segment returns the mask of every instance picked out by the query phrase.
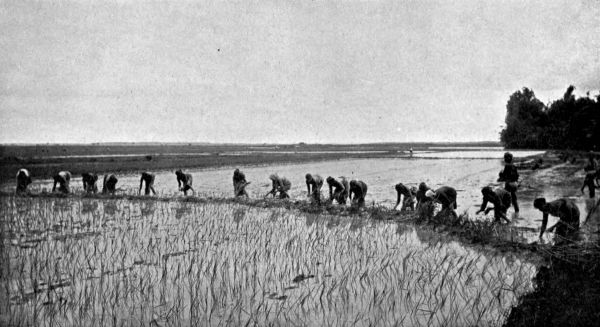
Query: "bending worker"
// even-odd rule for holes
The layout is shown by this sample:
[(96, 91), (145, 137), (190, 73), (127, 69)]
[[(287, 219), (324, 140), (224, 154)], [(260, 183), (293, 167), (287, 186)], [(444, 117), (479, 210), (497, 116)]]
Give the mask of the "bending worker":
[(193, 182), (193, 178), (191, 174), (187, 173), (183, 173), (181, 169), (180, 169), (175, 172), (178, 184), (178, 186), (179, 190), (184, 192), (184, 196), (187, 196), (187, 191), (191, 190), (194, 194), (195, 193), (194, 189), (192, 187)]
[[(477, 214), (483, 211), (485, 211), (486, 216), (491, 210), (494, 210), (494, 221), (498, 223), (501, 219), (506, 221), (508, 224), (511, 221), (506, 217), (507, 211), (511, 204), (511, 196), (509, 192), (501, 188), (497, 188), (493, 191), (491, 187), (487, 186), (482, 188), (481, 192), (483, 196), (483, 201), (480, 208), (476, 213)], [(486, 208), (489, 201), (495, 206), (492, 208)]]
[(457, 208), (457, 193), (455, 189), (451, 187), (447, 186), (443, 186), (434, 191), (430, 190), (426, 191), (426, 197), (436, 202), (441, 203), (442, 207), (441, 212), (445, 210), (450, 210), (455, 216), (456, 214), (453, 210)]
[[(309, 197), (312, 195), (313, 200), (317, 202), (316, 203), (320, 205), (321, 204), (320, 193), (321, 189), (323, 185), (323, 180), (321, 176), (317, 175), (306, 174), (305, 178)], [(312, 193), (311, 190), (311, 186), (312, 188)]]
[(117, 177), (113, 174), (109, 175), (105, 175), (103, 180), (103, 184), (102, 193), (105, 194), (109, 193), (114, 195), (116, 191), (116, 185), (118, 181)]
[(96, 174), (91, 173), (87, 172), (82, 174), (82, 179), (84, 192), (91, 193), (97, 193), (98, 190), (97, 185), (98, 175)]
[(347, 199), (349, 191), (349, 185), (347, 181), (343, 176), (341, 182), (330, 176), (326, 180), (328, 184), (329, 188), (329, 202), (334, 200), (341, 204), (346, 204)]
[(31, 176), (28, 170), (24, 168), (22, 168), (17, 172), (16, 177), (16, 193), (19, 194), (26, 193), (28, 187), (32, 182)]
[(548, 214), (559, 218), (559, 221), (554, 225), (548, 229), (549, 233), (556, 229), (556, 235), (566, 237), (577, 231), (579, 228), (580, 211), (572, 200), (564, 198), (549, 202), (546, 202), (546, 198), (538, 198), (534, 200), (534, 207), (543, 213), (543, 217), (541, 229), (539, 237), (541, 239), (546, 229), (548, 218)]
[(238, 169), (235, 169), (233, 174), (233, 178), (234, 196), (238, 197), (242, 196), (249, 197), (248, 193), (246, 192), (245, 187), (251, 182), (247, 182), (246, 179), (245, 174)]
[(56, 185), (59, 184), (59, 191), (63, 193), (68, 194), (70, 191), (70, 185), (69, 187), (71, 177), (71, 173), (67, 171), (61, 171), (55, 175), (53, 176), (54, 182), (52, 192), (55, 192), (56, 188)]
[(156, 193), (153, 187), (155, 179), (155, 175), (148, 172), (143, 172), (141, 175), (139, 188), (138, 193), (139, 195), (141, 192), (142, 186), (145, 182), (145, 195), (149, 195), (151, 190), (154, 195), (156, 195)]
[[(364, 206), (365, 202), (365, 198), (367, 193), (367, 185), (363, 181), (359, 181), (353, 180), (350, 183), (350, 190), (349, 197), (353, 204), (357, 204), (360, 207)], [(354, 199), (353, 197), (354, 194)]]
[(287, 192), (291, 189), (291, 183), (288, 179), (284, 177), (280, 177), (276, 174), (273, 174), (268, 177), (271, 179), (272, 183), (272, 190), (264, 196), (266, 197), (271, 194), (275, 197), (277, 193), (278, 191), (279, 193), (279, 198), (282, 199), (289, 198), (289, 196)]
[(426, 196), (427, 191), (431, 190), (426, 184), (425, 182), (421, 182), (416, 193), (416, 198), (417, 202), (416, 207), (417, 209), (423, 204), (430, 201), (432, 200)]
[(395, 184), (395, 189), (397, 193), (397, 200), (396, 204), (394, 208), (396, 209), (400, 203), (400, 207), (399, 211), (402, 211), (405, 207), (410, 208), (414, 211), (416, 206), (415, 199), (416, 194), (417, 190), (415, 189), (410, 189), (402, 183)]

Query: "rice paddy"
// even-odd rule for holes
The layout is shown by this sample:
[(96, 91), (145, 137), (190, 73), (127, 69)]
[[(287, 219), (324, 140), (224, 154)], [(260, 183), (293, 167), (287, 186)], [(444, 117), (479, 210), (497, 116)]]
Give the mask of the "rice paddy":
[(513, 254), (502, 255), (480, 248), (466, 247), (429, 231), (400, 223), (381, 222), (358, 215), (344, 216), (303, 212), (281, 208), (262, 208), (233, 203), (81, 198), (24, 197), (2, 196), (0, 210), (3, 262), (1, 293), (5, 293), (0, 324), (19, 326), (24, 325), (47, 326), (60, 325), (111, 326), (140, 325), (165, 326), (189, 325), (210, 326), (272, 325), (327, 326), (409, 325), (414, 326), (501, 326), (520, 296), (532, 291), (536, 265)]

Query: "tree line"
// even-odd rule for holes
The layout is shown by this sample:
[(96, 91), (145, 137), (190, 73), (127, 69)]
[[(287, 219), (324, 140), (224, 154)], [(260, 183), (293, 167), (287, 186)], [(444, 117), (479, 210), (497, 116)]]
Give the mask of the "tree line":
[(571, 85), (567, 89), (562, 98), (556, 100), (546, 105), (536, 98), (534, 91), (526, 87), (513, 93), (507, 103), (506, 126), (501, 132), (501, 141), (506, 148), (551, 149), (591, 150), (595, 151), (600, 150), (600, 93), (594, 98), (588, 94), (584, 97), (576, 97), (573, 93), (575, 87)]

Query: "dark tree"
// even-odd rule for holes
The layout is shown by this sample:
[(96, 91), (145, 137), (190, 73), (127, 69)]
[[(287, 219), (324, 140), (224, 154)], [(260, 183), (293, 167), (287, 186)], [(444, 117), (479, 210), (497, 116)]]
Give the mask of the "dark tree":
[(525, 88), (512, 94), (507, 103), (506, 127), (501, 133), (501, 140), (507, 148), (542, 148), (547, 147), (547, 143), (540, 136), (540, 130), (547, 122), (547, 117), (544, 111), (545, 107), (543, 103), (536, 98), (534, 92), (528, 88)]
[(532, 90), (525, 88), (512, 94), (509, 99), (507, 105), (506, 127), (501, 133), (501, 140), (507, 148), (534, 148), (543, 149), (548, 148), (559, 149), (600, 150), (600, 94), (594, 99), (588, 96), (578, 98), (573, 94), (575, 87), (569, 85), (563, 97), (553, 102), (547, 107), (536, 98)]

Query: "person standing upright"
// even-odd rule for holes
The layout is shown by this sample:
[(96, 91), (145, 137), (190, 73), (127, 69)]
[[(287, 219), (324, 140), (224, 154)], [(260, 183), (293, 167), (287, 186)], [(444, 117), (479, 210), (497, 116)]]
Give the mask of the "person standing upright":
[(498, 182), (505, 182), (504, 188), (509, 192), (511, 196), (511, 200), (515, 213), (519, 213), (519, 207), (518, 205), (516, 191), (517, 193), (519, 175), (517, 169), (513, 163), (513, 155), (509, 152), (504, 153), (504, 161), (505, 165), (503, 170), (499, 174)]

